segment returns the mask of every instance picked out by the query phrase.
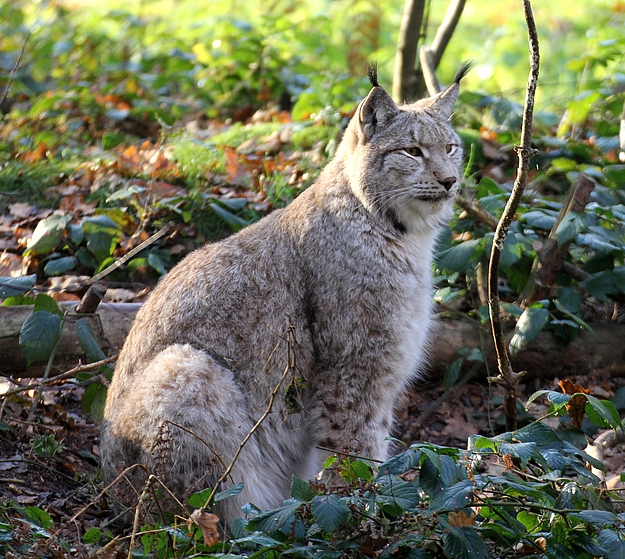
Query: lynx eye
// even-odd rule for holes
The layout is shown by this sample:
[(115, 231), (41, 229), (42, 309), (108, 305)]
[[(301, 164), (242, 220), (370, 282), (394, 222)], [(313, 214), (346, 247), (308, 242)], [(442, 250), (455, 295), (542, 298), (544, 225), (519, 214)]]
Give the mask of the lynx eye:
[(446, 151), (449, 155), (450, 154), (456, 150), (457, 146), (453, 144), (447, 144), (446, 147)]
[(416, 147), (411, 147), (409, 148), (405, 148), (405, 152), (412, 156), (418, 157), (422, 157), (423, 153), (420, 148)]

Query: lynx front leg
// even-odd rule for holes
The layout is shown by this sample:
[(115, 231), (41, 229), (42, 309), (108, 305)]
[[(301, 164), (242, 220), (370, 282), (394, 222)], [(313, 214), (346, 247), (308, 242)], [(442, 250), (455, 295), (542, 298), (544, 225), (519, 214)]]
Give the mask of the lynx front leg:
[(336, 398), (330, 401), (323, 402), (319, 413), (320, 439), (318, 446), (327, 451), (342, 452), (353, 454), (374, 460), (384, 461), (389, 457), (390, 442), (386, 439), (389, 435), (393, 419), (393, 404), (380, 405), (362, 398), (355, 400), (346, 398), (342, 401)]

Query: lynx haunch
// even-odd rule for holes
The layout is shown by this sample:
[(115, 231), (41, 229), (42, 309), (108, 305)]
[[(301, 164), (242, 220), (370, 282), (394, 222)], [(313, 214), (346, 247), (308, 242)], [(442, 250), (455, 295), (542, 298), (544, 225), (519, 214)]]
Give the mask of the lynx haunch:
[[(285, 209), (276, 211), (235, 235), (192, 252), (163, 279), (139, 313), (120, 356), (106, 402), (101, 444), (102, 468), (109, 483), (124, 468), (137, 463), (147, 464), (177, 497), (214, 485), (248, 432), (266, 410), (271, 393), (280, 382), (292, 347), (296, 384), (285, 378), (271, 411), (240, 453), (227, 484), (244, 481), (244, 491), (217, 504), (215, 512), (228, 523), (241, 514), (241, 505), (250, 502), (264, 509), (278, 506), (288, 496), (292, 475), (311, 480), (320, 470), (327, 452), (319, 449), (351, 450), (382, 461), (389, 456), (388, 438), (395, 401), (426, 360), (426, 345), (431, 323), (431, 265), (437, 232), (451, 214), (462, 158), (461, 141), (449, 123), (466, 65), (448, 88), (436, 96), (398, 107), (370, 71), (372, 89), (350, 122), (335, 156), (314, 184)], [(145, 471), (134, 469), (118, 491), (129, 504), (135, 502), (145, 483)], [(164, 423), (170, 436), (161, 436)]]

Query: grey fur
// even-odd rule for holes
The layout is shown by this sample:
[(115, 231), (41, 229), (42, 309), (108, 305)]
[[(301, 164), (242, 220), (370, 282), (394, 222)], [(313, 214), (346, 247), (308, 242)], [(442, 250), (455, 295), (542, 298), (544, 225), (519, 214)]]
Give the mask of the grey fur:
[[(264, 411), (286, 365), (288, 337), (294, 335), (297, 373), (305, 382), (295, 394), (300, 412), (294, 414), (283, 385), (272, 411), (240, 454), (228, 484), (245, 481), (245, 489), (239, 496), (217, 503), (216, 512), (228, 523), (241, 514), (240, 507), (249, 501), (262, 508), (277, 506), (288, 496), (292, 474), (310, 480), (320, 469), (326, 453), (316, 448), (347, 449), (381, 461), (389, 456), (388, 437), (396, 399), (423, 366), (431, 323), (431, 263), (436, 235), (451, 213), (462, 158), (461, 141), (448, 123), (459, 90), (457, 82), (433, 98), (398, 107), (382, 87), (375, 86), (360, 105), (335, 156), (314, 184), (291, 204), (229, 238), (194, 251), (162, 280), (138, 315), (121, 354), (107, 398), (101, 439), (102, 468), (109, 483), (125, 466), (146, 462), (178, 496), (214, 484), (240, 443)], [(118, 493), (128, 503), (135, 502), (146, 478), (136, 469)], [(182, 426), (197, 436), (169, 425), (169, 436), (156, 437), (165, 419)]]

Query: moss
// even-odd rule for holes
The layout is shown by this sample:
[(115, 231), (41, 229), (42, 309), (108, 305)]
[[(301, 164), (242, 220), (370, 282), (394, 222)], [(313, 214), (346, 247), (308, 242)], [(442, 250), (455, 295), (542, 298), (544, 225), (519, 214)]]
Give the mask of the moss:
[(326, 144), (332, 139), (336, 138), (338, 134), (338, 128), (324, 125), (311, 125), (295, 129), (291, 136), (291, 144), (296, 149), (304, 150), (311, 149), (319, 140)]

